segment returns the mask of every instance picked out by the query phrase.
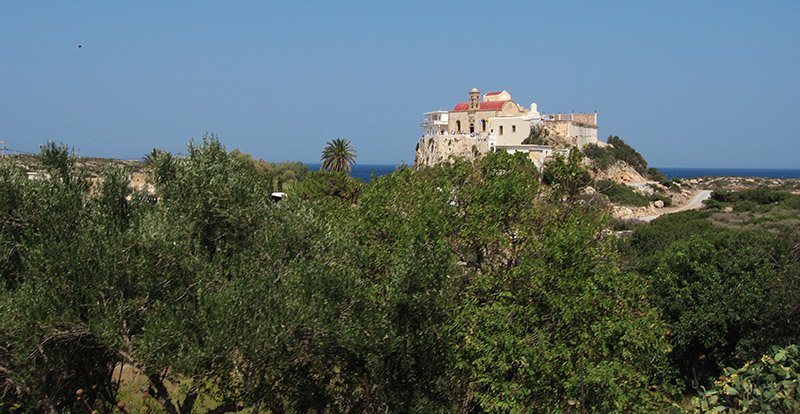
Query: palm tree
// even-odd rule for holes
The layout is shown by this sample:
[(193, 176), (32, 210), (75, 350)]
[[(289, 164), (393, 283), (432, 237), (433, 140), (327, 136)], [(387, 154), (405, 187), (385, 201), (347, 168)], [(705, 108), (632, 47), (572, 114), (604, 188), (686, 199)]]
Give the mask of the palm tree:
[(351, 144), (347, 139), (339, 138), (328, 142), (323, 150), (321, 157), (322, 164), (321, 169), (332, 171), (343, 171), (350, 172), (352, 164), (355, 164), (356, 153)]

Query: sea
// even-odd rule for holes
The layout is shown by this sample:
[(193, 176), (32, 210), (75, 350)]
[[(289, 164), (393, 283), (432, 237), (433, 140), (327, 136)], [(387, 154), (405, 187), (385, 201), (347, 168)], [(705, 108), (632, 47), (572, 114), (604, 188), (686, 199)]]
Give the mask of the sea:
[(774, 178), (800, 178), (800, 169), (755, 169), (733, 168), (680, 168), (665, 167), (657, 169), (669, 178), (715, 177), (725, 176), (736, 177), (751, 177)]
[[(373, 176), (380, 177), (391, 173), (401, 165), (387, 164), (354, 164), (351, 169), (350, 175), (355, 178), (357, 178), (365, 182), (369, 182)], [(321, 168), (321, 163), (306, 163), (310, 171), (315, 171)]]
[[(719, 176), (752, 177), (779, 178), (800, 178), (800, 169), (755, 169), (733, 168), (684, 168), (664, 167), (658, 169), (669, 178), (685, 178)], [(399, 165), (389, 164), (354, 164), (350, 175), (365, 182), (369, 182), (373, 176), (380, 177), (389, 174), (399, 167)], [(320, 164), (308, 163), (309, 170), (314, 171), (320, 169)]]

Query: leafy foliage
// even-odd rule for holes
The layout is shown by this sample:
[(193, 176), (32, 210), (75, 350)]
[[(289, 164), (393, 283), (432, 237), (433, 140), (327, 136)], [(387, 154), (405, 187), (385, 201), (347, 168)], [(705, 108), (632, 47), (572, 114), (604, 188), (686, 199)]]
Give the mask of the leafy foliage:
[[(724, 366), (734, 366), (768, 351), (771, 346), (798, 342), (800, 329), (797, 323), (800, 295), (797, 283), (800, 266), (800, 233), (795, 226), (770, 227), (768, 231), (757, 228), (738, 229), (720, 228), (712, 222), (721, 213), (707, 210), (678, 213), (661, 217), (649, 225), (637, 227), (625, 245), (626, 256), (630, 267), (649, 278), (650, 296), (670, 328), (669, 339), (673, 347), (670, 357), (676, 385), (687, 390), (708, 386)], [(753, 203), (752, 199), (770, 201), (780, 196), (750, 192), (728, 194), (738, 202)]]
[(307, 175), (301, 183), (293, 188), (292, 194), (304, 200), (311, 200), (332, 199), (352, 203), (356, 203), (364, 183), (359, 180), (351, 177), (343, 172), (316, 171)]
[(649, 205), (651, 200), (647, 197), (638, 193), (628, 186), (623, 184), (608, 180), (598, 180), (595, 184), (596, 189), (601, 193), (606, 195), (611, 202), (623, 205), (640, 207)]
[(591, 177), (588, 172), (583, 166), (581, 157), (579, 151), (571, 151), (566, 158), (559, 155), (545, 165), (542, 178), (543, 182), (552, 187), (555, 194), (559, 197), (566, 197), (568, 201), (572, 201), (580, 194), (581, 190), (591, 182)]
[(763, 355), (758, 361), (745, 363), (740, 369), (726, 368), (723, 375), (715, 382), (714, 386), (693, 401), (697, 412), (708, 413), (770, 412), (779, 413), (790, 413), (800, 411), (800, 392), (798, 388), (800, 365), (800, 355), (797, 345), (790, 345), (783, 348), (774, 347), (769, 355)]
[(536, 125), (531, 127), (531, 130), (528, 137), (523, 140), (522, 143), (524, 145), (552, 145), (555, 138), (554, 136), (554, 132), (542, 125)]
[(649, 168), (646, 161), (643, 156), (617, 136), (609, 136), (607, 140), (609, 147), (600, 147), (593, 144), (585, 146), (582, 151), (584, 155), (592, 160), (593, 167), (597, 170), (602, 170), (619, 161), (625, 162), (642, 175), (656, 181), (663, 182), (667, 180), (656, 168)]
[(722, 191), (716, 191), (712, 192), (711, 201), (711, 205), (718, 203), (732, 203), (735, 209), (743, 211), (750, 211), (756, 209), (756, 206), (773, 205), (781, 205), (785, 204), (788, 208), (800, 209), (800, 196), (766, 187), (761, 188), (748, 189), (736, 192)]
[(290, 197), (276, 204), (269, 199), (277, 180), (269, 169), (238, 152), (228, 152), (213, 135), (190, 145), (184, 158), (157, 151), (152, 158), (153, 197), (132, 194), (121, 171), (108, 170), (100, 186), (91, 191), (79, 171), (67, 166), (68, 177), (28, 180), (4, 166), (0, 171), (0, 198), (3, 287), (0, 291), (0, 389), (10, 389), (3, 401), (24, 411), (77, 412), (87, 407), (108, 412), (120, 396), (114, 369), (134, 370), (149, 382), (145, 405), (171, 413), (201, 411), (198, 401), (208, 401), (210, 412), (237, 411), (244, 407), (271, 412), (650, 412), (662, 409), (667, 379), (666, 330), (650, 300), (644, 276), (622, 270), (614, 239), (604, 235), (605, 214), (570, 197), (588, 180), (577, 155), (551, 163), (543, 186), (536, 166), (521, 154), (492, 153), (473, 163), (461, 161), (419, 170), (403, 169), (365, 185), (341, 172), (313, 172), (287, 190)]
[(75, 158), (70, 153), (68, 147), (64, 144), (56, 144), (49, 140), (48, 143), (40, 147), (40, 157), (42, 165), (50, 176), (63, 181), (68, 182), (72, 177), (72, 170), (75, 165)]
[[(764, 249), (763, 237), (755, 235), (726, 235), (707, 240), (693, 238), (673, 244), (662, 253), (660, 262), (653, 274), (651, 293), (655, 304), (661, 308), (665, 319), (670, 323), (673, 348), (672, 357), (675, 364), (694, 385), (704, 384), (724, 366), (735, 361), (738, 355), (749, 355), (762, 337), (760, 327), (771, 322), (767, 319), (770, 298), (768, 287), (774, 275), (768, 259), (769, 248)], [(718, 300), (725, 297), (724, 307)]]

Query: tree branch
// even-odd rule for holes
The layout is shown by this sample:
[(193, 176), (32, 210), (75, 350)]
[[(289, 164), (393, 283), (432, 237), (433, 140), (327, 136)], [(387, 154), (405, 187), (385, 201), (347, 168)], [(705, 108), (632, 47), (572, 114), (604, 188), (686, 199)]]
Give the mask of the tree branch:
[(241, 406), (238, 405), (234, 402), (229, 400), (224, 402), (215, 408), (207, 412), (207, 414), (221, 414), (231, 412), (237, 412), (241, 410)]
[(169, 414), (179, 414), (178, 411), (172, 401), (166, 386), (164, 385), (162, 376), (156, 373), (150, 372), (146, 374), (152, 386), (148, 388), (148, 392), (153, 398), (157, 399), (167, 412)]

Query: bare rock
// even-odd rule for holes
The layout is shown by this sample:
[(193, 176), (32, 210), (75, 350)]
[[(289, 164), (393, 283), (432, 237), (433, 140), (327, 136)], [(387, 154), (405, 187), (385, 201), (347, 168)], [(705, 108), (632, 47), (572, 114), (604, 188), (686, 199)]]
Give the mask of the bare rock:
[(641, 176), (638, 172), (625, 162), (619, 161), (604, 170), (597, 173), (594, 178), (597, 180), (610, 180), (623, 183), (638, 183), (648, 181)]
[(663, 208), (664, 206), (664, 201), (662, 200), (657, 200), (653, 202), (653, 207), (658, 208)]

